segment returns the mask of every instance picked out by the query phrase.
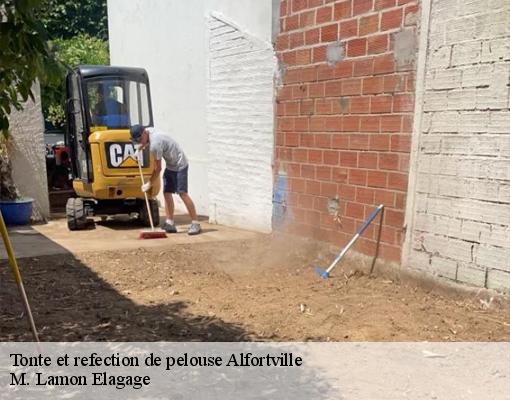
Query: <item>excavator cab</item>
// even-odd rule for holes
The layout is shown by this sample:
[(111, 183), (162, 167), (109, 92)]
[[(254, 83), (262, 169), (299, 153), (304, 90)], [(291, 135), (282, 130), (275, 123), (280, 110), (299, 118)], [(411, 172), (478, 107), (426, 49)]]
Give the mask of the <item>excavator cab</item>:
[[(107, 217), (118, 214), (135, 214), (144, 226), (149, 226), (149, 215), (144, 200), (144, 194), (141, 190), (141, 181), (135, 147), (130, 138), (129, 128), (134, 125), (154, 126), (148, 76), (145, 69), (107, 66), (80, 66), (68, 73), (66, 80), (66, 145), (69, 146), (74, 189), (76, 196), (68, 200), (66, 207), (67, 222), (70, 230), (84, 229), (88, 226), (93, 216)], [(159, 223), (159, 212), (158, 203), (155, 197), (159, 191), (159, 182), (148, 192), (152, 217), (155, 225)], [(154, 168), (154, 161), (147, 147), (143, 152), (142, 169), (145, 181), (149, 178)]]

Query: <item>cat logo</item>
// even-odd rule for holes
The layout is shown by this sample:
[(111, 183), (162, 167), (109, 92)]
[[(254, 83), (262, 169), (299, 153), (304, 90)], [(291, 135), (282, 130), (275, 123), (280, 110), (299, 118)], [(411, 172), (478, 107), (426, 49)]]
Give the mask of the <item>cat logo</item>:
[[(111, 143), (106, 143), (106, 150), (108, 166), (110, 168), (138, 168), (138, 163), (135, 154), (135, 148), (133, 144), (128, 142), (119, 142), (115, 143), (109, 142)], [(149, 156), (149, 151), (147, 147), (143, 152), (142, 168), (148, 166)]]

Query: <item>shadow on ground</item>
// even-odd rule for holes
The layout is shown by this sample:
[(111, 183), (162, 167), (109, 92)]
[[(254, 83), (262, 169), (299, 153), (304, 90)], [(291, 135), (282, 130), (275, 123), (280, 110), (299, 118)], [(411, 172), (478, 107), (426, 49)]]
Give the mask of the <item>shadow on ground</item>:
[[(186, 302), (176, 301), (165, 304), (145, 305), (137, 304), (111, 286), (70, 253), (61, 248), (61, 254), (21, 259), (19, 263), (34, 317), (42, 341), (234, 341), (247, 340), (250, 334), (241, 327), (207, 315), (194, 315), (188, 312)], [(25, 321), (24, 313), (17, 288), (6, 260), (1, 260), (0, 266), (0, 341), (31, 341), (31, 336)], [(46, 246), (54, 248), (57, 244), (47, 239)]]

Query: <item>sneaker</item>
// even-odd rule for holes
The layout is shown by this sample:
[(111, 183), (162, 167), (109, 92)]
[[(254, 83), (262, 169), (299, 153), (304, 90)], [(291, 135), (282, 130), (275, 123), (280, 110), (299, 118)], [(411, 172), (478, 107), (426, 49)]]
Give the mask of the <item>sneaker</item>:
[(201, 233), (201, 227), (199, 223), (192, 223), (188, 231), (188, 235), (197, 235)]
[(162, 226), (162, 228), (165, 232), (170, 233), (177, 233), (177, 229), (176, 229), (175, 225), (169, 224), (165, 222)]

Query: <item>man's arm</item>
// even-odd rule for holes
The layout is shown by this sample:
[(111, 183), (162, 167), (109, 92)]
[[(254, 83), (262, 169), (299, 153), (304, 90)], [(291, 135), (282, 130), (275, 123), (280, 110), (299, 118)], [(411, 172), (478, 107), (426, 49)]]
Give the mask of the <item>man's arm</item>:
[(161, 163), (161, 159), (157, 160), (156, 158), (155, 162), (155, 166), (154, 169), (150, 178), (151, 185), (153, 185), (158, 182), (159, 178), (162, 168)]

